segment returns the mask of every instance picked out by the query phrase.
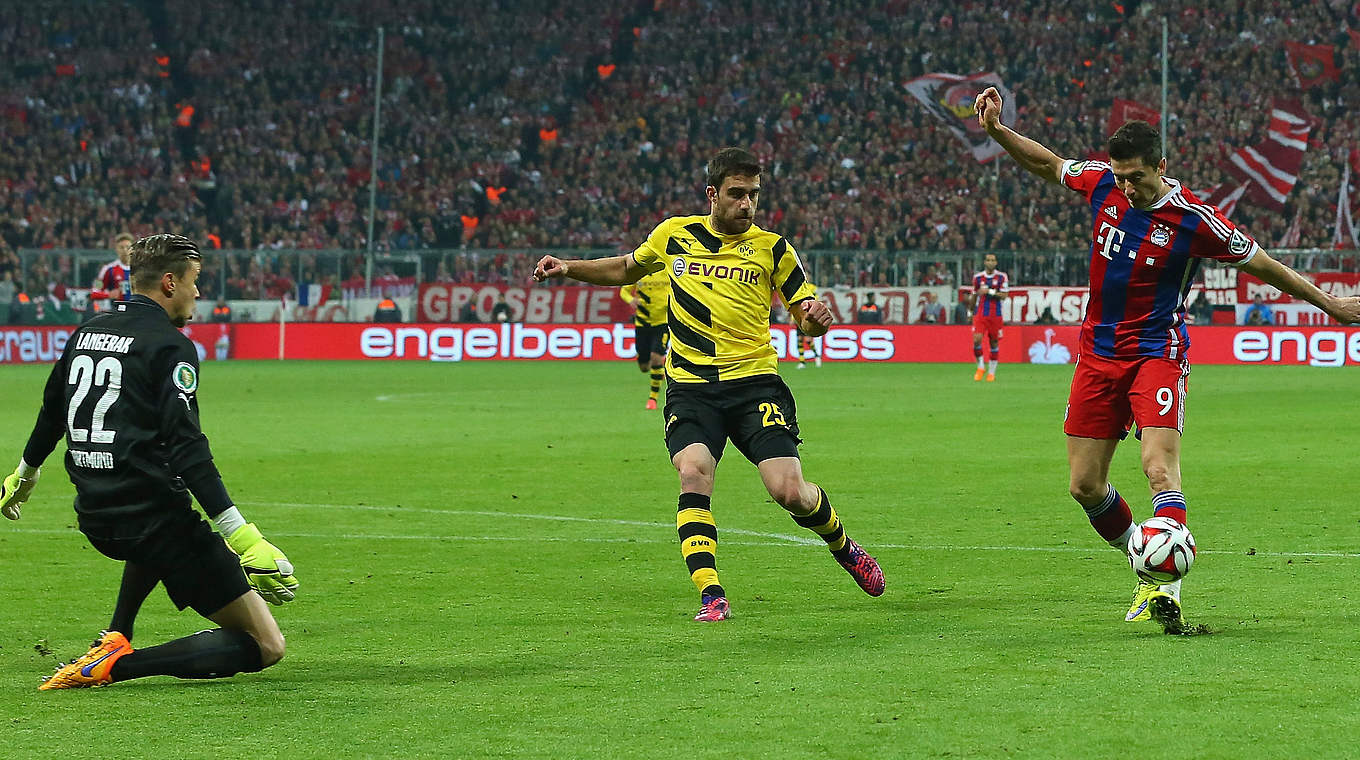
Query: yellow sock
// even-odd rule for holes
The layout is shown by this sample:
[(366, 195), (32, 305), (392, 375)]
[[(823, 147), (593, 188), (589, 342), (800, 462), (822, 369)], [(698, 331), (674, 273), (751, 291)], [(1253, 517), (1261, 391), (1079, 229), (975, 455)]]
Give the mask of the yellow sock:
[(703, 596), (725, 596), (725, 592), (719, 584), (715, 557), (717, 542), (716, 525), (710, 510), (710, 496), (694, 493), (682, 493), (679, 498), (679, 508), (677, 514), (677, 526), (682, 554), (694, 584)]

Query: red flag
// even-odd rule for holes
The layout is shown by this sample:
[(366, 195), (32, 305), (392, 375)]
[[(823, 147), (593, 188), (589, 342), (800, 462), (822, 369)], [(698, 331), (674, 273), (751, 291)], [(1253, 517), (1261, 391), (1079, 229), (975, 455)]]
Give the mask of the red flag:
[(1334, 47), (1330, 45), (1310, 45), (1289, 41), (1285, 43), (1290, 66), (1301, 88), (1308, 89), (1320, 84), (1325, 80), (1339, 81), (1339, 72), (1334, 63)]
[(1142, 120), (1158, 128), (1161, 114), (1159, 110), (1145, 105), (1137, 101), (1115, 98), (1107, 128), (1107, 135), (1111, 135), (1120, 127), (1129, 121)]
[(1225, 182), (1203, 191), (1196, 192), (1195, 196), (1218, 210), (1224, 218), (1230, 218), (1239, 200), (1252, 183), (1248, 181), (1235, 187), (1229, 182)]
[(1224, 168), (1241, 182), (1250, 179), (1253, 183), (1249, 191), (1258, 202), (1271, 208), (1282, 209), (1287, 196), (1296, 183), (1311, 128), (1311, 118), (1295, 105), (1291, 111), (1288, 105), (1277, 102), (1271, 112), (1271, 117), (1266, 140), (1257, 146), (1240, 148), (1232, 152)]
[(1297, 210), (1295, 215), (1291, 223), (1276, 243), (1276, 248), (1290, 248), (1299, 247), (1301, 240), (1301, 222), (1303, 209), (1301, 205)]

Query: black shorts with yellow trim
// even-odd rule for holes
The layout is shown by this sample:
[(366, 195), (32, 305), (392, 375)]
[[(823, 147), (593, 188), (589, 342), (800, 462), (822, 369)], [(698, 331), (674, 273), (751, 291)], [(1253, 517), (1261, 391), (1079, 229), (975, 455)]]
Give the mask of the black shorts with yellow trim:
[(167, 507), (168, 514), (151, 523), (137, 518), (114, 524), (80, 526), (92, 546), (108, 558), (135, 563), (149, 569), (159, 578), (172, 602), (179, 609), (190, 607), (205, 617), (212, 615), (250, 590), (238, 557), (204, 519), (188, 507)]
[(664, 356), (667, 352), (669, 340), (669, 330), (666, 325), (652, 326), (635, 326), (635, 344), (637, 348), (637, 363), (642, 364), (650, 364), (650, 355), (654, 353)]
[(713, 382), (668, 384), (664, 413), (666, 444), (671, 457), (694, 443), (704, 443), (716, 459), (720, 459), (728, 439), (752, 464), (778, 457), (797, 457), (800, 439), (794, 398), (784, 381), (776, 374), (764, 374), (751, 377)]

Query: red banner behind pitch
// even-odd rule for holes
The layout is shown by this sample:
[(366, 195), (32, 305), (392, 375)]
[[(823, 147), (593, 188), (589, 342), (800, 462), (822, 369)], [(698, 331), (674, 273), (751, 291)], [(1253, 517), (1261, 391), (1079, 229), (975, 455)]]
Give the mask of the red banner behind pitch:
[[(477, 325), (325, 323), (289, 323), (281, 343), (278, 324), (197, 325), (186, 331), (202, 358), (278, 359), (281, 346), (287, 359), (395, 359), (449, 361), (507, 359), (536, 360), (624, 360), (636, 357), (631, 325), (527, 325), (523, 324)], [(1210, 364), (1339, 366), (1360, 365), (1360, 327), (1231, 327), (1191, 326), (1191, 363)], [(819, 341), (820, 354), (828, 361), (890, 362), (973, 362), (971, 329), (967, 326), (852, 326), (835, 327)], [(1000, 361), (1007, 363), (1071, 363), (1076, 359), (1079, 331), (1077, 326), (1007, 325), (1001, 346)], [(74, 327), (0, 327), (0, 364), (49, 363), (59, 357)], [(798, 336), (792, 326), (771, 327), (771, 342), (781, 360), (793, 359)]]
[[(453, 361), (498, 359), (619, 360), (635, 358), (631, 325), (433, 325), (313, 324), (288, 324), (284, 356), (291, 359), (404, 359)], [(1260, 328), (1191, 326), (1191, 363), (1338, 366), (1360, 364), (1360, 328)], [(820, 340), (820, 354), (829, 361), (906, 362), (973, 362), (971, 327), (964, 326), (837, 326)], [(1077, 356), (1079, 328), (1075, 326), (1007, 325), (1001, 345), (1001, 362), (1072, 363)], [(232, 358), (278, 358), (278, 325), (243, 324), (233, 326)], [(787, 325), (771, 328), (771, 343), (782, 360), (795, 359), (796, 331)]]

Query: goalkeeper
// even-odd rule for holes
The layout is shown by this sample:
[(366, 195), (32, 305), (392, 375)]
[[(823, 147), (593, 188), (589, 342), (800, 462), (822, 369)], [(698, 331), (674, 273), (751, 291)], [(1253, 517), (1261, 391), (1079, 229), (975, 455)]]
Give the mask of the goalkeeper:
[[(156, 235), (136, 241), (130, 254), (133, 296), (85, 323), (72, 335), (46, 383), (41, 410), (17, 468), (0, 486), (0, 515), (16, 521), (39, 480), (40, 467), (64, 436), (66, 444), (65, 468), (76, 490), (75, 507), (80, 529), (98, 552), (123, 563), (122, 579), (111, 623), (85, 654), (42, 681), (41, 690), (98, 686), (153, 675), (208, 679), (261, 670), (281, 660), (285, 641), (266, 603), (281, 604), (293, 599), (297, 584), (289, 560), (244, 519), (228, 495), (198, 422), (198, 360), (195, 347), (178, 331), (193, 315), (202, 257), (195, 243), (178, 235)], [(133, 650), (133, 624), (143, 602), (158, 583), (178, 608), (191, 607), (218, 627), (158, 645)], [(212, 528), (192, 508), (191, 492), (211, 520)]]

